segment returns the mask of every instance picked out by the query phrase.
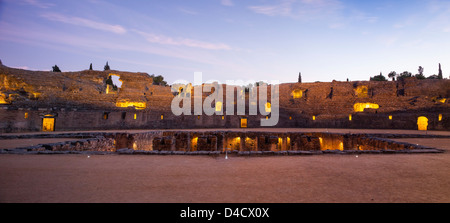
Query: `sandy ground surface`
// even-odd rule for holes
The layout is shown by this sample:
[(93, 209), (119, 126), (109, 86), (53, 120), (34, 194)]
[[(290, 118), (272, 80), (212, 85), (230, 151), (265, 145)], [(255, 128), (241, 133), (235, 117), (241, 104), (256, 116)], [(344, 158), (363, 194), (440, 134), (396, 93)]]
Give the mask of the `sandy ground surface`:
[(415, 203), (450, 202), (450, 139), (398, 139), (404, 141), (446, 149), (445, 153), (439, 154), (341, 155), (254, 157), (230, 157), (226, 161), (222, 155), (218, 157), (200, 156), (153, 156), (131, 155), (6, 155), (0, 155), (0, 202), (161, 202), (218, 202), (222, 203), (235, 202), (262, 203), (260, 202), (305, 203), (363, 202), (368, 203), (386, 202), (393, 203)]

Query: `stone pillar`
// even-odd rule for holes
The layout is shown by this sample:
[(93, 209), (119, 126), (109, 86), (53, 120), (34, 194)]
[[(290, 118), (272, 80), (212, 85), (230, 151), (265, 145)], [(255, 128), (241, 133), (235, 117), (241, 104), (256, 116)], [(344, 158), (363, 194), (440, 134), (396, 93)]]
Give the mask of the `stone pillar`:
[(217, 148), (221, 150), (219, 151), (223, 151), (221, 152), (225, 151), (225, 150), (227, 147), (226, 142), (227, 144), (225, 133), (221, 133), (222, 138), (221, 136), (221, 138), (222, 144), (220, 148)]
[(174, 135), (172, 135), (171, 138), (171, 147), (170, 151), (176, 151), (177, 150), (175, 144), (176, 146), (176, 139)]
[(191, 139), (192, 141), (191, 137), (191, 133), (187, 133), (187, 147), (186, 152), (192, 151), (191, 150)]
[(239, 151), (244, 151), (245, 147), (245, 137), (242, 136), (244, 135), (240, 135), (240, 143), (239, 148), (240, 146)]

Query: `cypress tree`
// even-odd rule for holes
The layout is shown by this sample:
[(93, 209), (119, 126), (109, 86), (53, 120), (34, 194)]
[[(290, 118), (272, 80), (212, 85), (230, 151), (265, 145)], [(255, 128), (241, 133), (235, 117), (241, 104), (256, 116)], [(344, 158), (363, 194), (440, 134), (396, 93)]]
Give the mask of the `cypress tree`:
[(54, 73), (55, 72), (61, 72), (61, 71), (57, 65), (56, 65), (52, 67)]
[(111, 69), (110, 68), (108, 64), (108, 61), (104, 67), (105, 72), (106, 71)]

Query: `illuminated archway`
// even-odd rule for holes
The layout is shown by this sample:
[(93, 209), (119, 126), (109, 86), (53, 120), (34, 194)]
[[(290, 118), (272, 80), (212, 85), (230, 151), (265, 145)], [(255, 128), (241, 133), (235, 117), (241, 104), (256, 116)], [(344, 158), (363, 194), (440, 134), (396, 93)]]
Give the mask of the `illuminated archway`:
[(277, 149), (280, 151), (282, 150), (283, 139), (280, 137), (278, 139)]
[(54, 117), (50, 115), (46, 115), (43, 119), (42, 131), (46, 132), (50, 132), (55, 130), (55, 119)]
[(191, 141), (191, 151), (197, 151), (198, 149), (198, 137), (194, 137)]
[(428, 118), (427, 118), (423, 116), (419, 117), (417, 122), (418, 128), (418, 130), (422, 131), (426, 131), (427, 130), (428, 122)]

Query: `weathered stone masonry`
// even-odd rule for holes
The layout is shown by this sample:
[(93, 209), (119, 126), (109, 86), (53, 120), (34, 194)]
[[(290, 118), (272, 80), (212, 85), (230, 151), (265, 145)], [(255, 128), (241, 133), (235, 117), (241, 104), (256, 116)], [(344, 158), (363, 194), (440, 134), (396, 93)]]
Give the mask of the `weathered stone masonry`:
[[(148, 74), (116, 71), (87, 71), (58, 73), (15, 69), (0, 65), (0, 132), (14, 132), (61, 131), (127, 129), (184, 129), (207, 128), (240, 128), (242, 119), (247, 119), (247, 128), (260, 128), (260, 120), (267, 117), (260, 115), (249, 115), (248, 110), (249, 104), (247, 93), (246, 97), (246, 115), (186, 115), (176, 116), (172, 114), (170, 106), (175, 94), (171, 92), (171, 88), (153, 84), (152, 78)], [(426, 117), (426, 128), (430, 130), (450, 130), (450, 80), (418, 80), (410, 78), (392, 82), (359, 81), (347, 82), (288, 83), (279, 85), (280, 105), (280, 116), (278, 124), (273, 127), (306, 128), (367, 128), (390, 129), (418, 129), (418, 117)], [(112, 75), (121, 77), (122, 86), (115, 91), (107, 81)], [(251, 139), (240, 143), (255, 145), (261, 140)], [(205, 139), (207, 144), (216, 139), (199, 138), (199, 143), (202, 147)], [(223, 113), (226, 113), (226, 102), (224, 93)], [(211, 93), (203, 93), (201, 98), (205, 99)], [(165, 146), (165, 139), (161, 139), (161, 144)]]
[(407, 135), (363, 134), (343, 134), (318, 132), (304, 133), (258, 132), (244, 131), (202, 131), (198, 132), (188, 131), (155, 130), (146, 132), (136, 133), (117, 132), (113, 133), (72, 133), (29, 135), (2, 135), (0, 139), (29, 138), (74, 138), (73, 140), (59, 143), (51, 143), (21, 148), (2, 149), (0, 153), (29, 153), (33, 154), (86, 153), (105, 154), (109, 153), (130, 154), (161, 154), (165, 155), (172, 154), (207, 154), (211, 155), (223, 153), (252, 154), (261, 155), (265, 154), (302, 155), (322, 154), (331, 152), (347, 154), (362, 153), (399, 153), (428, 152), (439, 153), (444, 151), (414, 144), (398, 142), (388, 139), (392, 137), (429, 137), (438, 138), (447, 136)]

